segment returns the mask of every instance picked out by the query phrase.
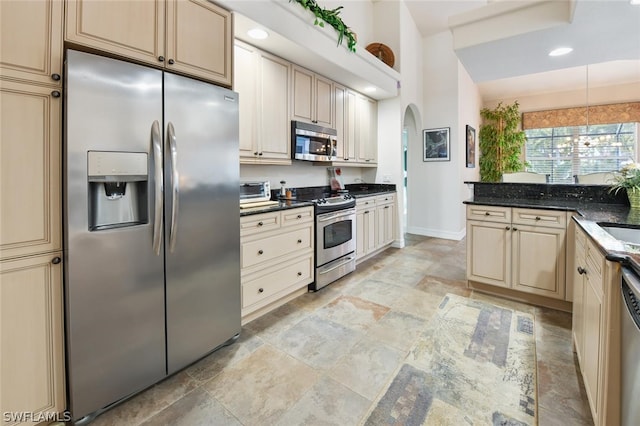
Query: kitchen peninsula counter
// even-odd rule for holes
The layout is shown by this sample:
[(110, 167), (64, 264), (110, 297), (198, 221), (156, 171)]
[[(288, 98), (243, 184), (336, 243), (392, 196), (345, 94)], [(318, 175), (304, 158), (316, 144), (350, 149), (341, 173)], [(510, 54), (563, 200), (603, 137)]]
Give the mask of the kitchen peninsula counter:
[(614, 238), (598, 225), (614, 225), (633, 228), (640, 228), (640, 212), (631, 210), (624, 191), (614, 194), (608, 192), (608, 186), (588, 185), (507, 183), (496, 183), (464, 182), (474, 185), (474, 196), (463, 203), (467, 204), (566, 211), (574, 211), (578, 214), (572, 218), (594, 241), (605, 254), (608, 260), (621, 262), (629, 264), (640, 273), (640, 250)]

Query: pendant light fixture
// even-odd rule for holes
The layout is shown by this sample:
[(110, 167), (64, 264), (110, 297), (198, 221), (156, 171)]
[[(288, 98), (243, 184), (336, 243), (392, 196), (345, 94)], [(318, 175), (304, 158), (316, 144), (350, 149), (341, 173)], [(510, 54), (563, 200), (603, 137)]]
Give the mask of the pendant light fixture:
[(587, 63), (586, 68), (586, 122), (585, 135), (580, 135), (580, 141), (584, 146), (588, 148), (592, 143), (591, 139), (589, 135), (590, 131), (589, 126), (589, 66)]

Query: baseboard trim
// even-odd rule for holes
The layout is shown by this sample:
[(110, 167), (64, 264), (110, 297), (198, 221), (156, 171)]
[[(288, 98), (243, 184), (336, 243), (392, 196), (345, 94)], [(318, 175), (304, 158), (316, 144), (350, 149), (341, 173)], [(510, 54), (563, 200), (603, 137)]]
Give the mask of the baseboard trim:
[(534, 294), (531, 294), (511, 289), (490, 285), (468, 280), (467, 283), (467, 287), (473, 290), (493, 295), (528, 304), (545, 307), (571, 313), (572, 311), (572, 303), (564, 300), (556, 299), (551, 298)]
[(407, 227), (407, 233), (412, 234), (445, 239), (461, 241), (466, 235), (466, 228), (456, 232), (446, 231), (436, 229), (416, 227)]

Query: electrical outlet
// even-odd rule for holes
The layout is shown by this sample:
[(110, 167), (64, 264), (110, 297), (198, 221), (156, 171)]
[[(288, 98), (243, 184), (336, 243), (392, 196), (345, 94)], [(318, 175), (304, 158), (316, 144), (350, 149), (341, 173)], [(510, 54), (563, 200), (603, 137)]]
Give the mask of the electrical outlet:
[(383, 183), (390, 183), (391, 181), (391, 175), (384, 175), (383, 178)]

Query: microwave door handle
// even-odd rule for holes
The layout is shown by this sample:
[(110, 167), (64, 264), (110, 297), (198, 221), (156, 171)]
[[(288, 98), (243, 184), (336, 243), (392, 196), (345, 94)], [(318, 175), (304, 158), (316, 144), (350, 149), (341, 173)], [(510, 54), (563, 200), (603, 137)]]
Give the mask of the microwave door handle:
[(163, 178), (162, 149), (160, 139), (160, 127), (159, 123), (156, 119), (152, 125), (151, 134), (154, 160), (155, 197), (154, 204), (153, 248), (154, 253), (159, 257), (161, 247), (163, 228), (162, 212), (163, 208), (163, 187), (164, 189)]
[(170, 155), (171, 169), (172, 202), (170, 229), (169, 244), (170, 252), (174, 252), (177, 236), (177, 231), (179, 208), (179, 175), (177, 159), (177, 141), (173, 124), (170, 121), (167, 126), (168, 130)]

